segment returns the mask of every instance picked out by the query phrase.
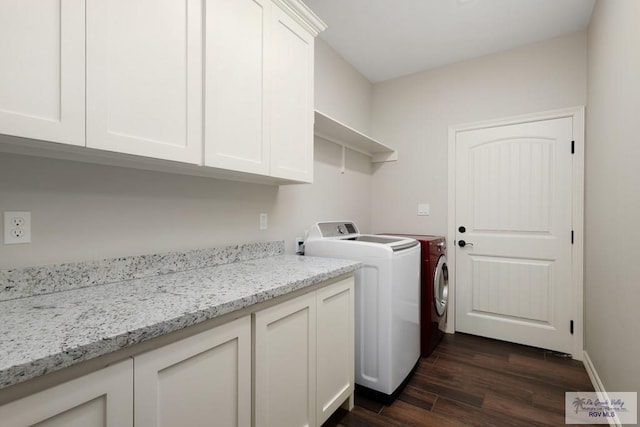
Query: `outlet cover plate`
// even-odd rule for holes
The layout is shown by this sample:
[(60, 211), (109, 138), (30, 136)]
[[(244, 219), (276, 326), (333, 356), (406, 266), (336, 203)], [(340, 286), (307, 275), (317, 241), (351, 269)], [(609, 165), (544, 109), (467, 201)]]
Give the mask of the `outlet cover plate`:
[(430, 205), (428, 204), (424, 204), (420, 203), (422, 204), (418, 204), (418, 210), (417, 215), (420, 216), (426, 216), (430, 215)]
[(22, 244), (31, 242), (31, 213), (23, 211), (4, 211), (4, 244)]

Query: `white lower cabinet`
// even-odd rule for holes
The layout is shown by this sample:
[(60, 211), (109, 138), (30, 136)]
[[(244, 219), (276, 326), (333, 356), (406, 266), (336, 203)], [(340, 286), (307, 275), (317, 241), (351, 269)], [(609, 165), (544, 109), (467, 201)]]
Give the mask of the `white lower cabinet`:
[(25, 427), (29, 426), (48, 427), (133, 427), (133, 361), (129, 359), (119, 363), (7, 404), (0, 407), (0, 424), (4, 427)]
[(256, 312), (254, 316), (254, 370), (255, 427), (308, 427), (319, 426), (340, 406), (348, 400), (351, 407), (354, 387), (354, 372), (353, 305), (354, 283), (352, 277), (316, 291), (264, 310)]
[(311, 293), (267, 309), (255, 313), (255, 427), (281, 427), (294, 426), (299, 427), (315, 425), (316, 377), (316, 308), (315, 293)]
[(317, 335), (317, 426), (321, 425), (349, 398), (349, 411), (353, 405), (354, 377), (355, 364), (354, 355), (354, 282), (352, 278), (321, 289), (317, 291)]
[[(0, 407), (0, 427), (207, 427), (310, 427), (319, 426), (342, 404), (353, 406), (354, 377), (354, 281), (352, 276), (301, 296), (246, 315), (208, 330), (137, 355), (118, 363), (4, 405)], [(254, 408), (252, 425), (252, 397)]]
[(239, 319), (193, 336), (148, 352), (135, 357), (135, 427), (170, 427), (193, 426), (249, 427), (251, 423), (251, 324), (249, 315)]

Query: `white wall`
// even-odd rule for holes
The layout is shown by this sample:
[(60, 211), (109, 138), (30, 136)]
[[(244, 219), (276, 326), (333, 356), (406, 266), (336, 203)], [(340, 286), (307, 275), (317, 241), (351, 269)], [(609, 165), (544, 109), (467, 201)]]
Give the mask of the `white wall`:
[[(447, 160), (448, 126), (586, 104), (586, 32), (574, 34), (388, 81), (374, 85), (372, 121), (372, 133), (374, 137), (399, 150), (399, 161), (387, 163), (374, 167), (372, 232), (399, 232), (446, 235), (447, 229)], [(417, 203), (430, 203), (431, 216), (417, 216)]]
[[(0, 268), (8, 268), (97, 259), (119, 256), (218, 246), (237, 243), (285, 239), (287, 253), (294, 252), (294, 239), (317, 220), (347, 218), (356, 221), (365, 230), (370, 229), (371, 181), (371, 165), (368, 157), (348, 151), (345, 174), (340, 174), (341, 151), (335, 144), (320, 140), (315, 141), (314, 184), (275, 187), (211, 179), (0, 153), (0, 212), (11, 210), (24, 210), (32, 212), (32, 243), (25, 245), (0, 245)], [(331, 110), (334, 114), (343, 113), (355, 125), (368, 126), (371, 86), (363, 77), (353, 74), (353, 69), (326, 46), (320, 48), (316, 64), (322, 78), (316, 96), (328, 105), (342, 106), (344, 100), (353, 100), (345, 110)], [(261, 212), (269, 213), (269, 230), (259, 231), (258, 218)], [(345, 82), (338, 90), (326, 89), (334, 86), (332, 82)]]
[(315, 105), (316, 109), (367, 135), (371, 132), (371, 122), (372, 84), (325, 42), (321, 39), (316, 39), (315, 52), (316, 65), (315, 70)]
[(640, 109), (640, 33), (638, 26), (640, 15), (640, 3), (636, 0), (597, 0), (588, 32), (588, 97), (586, 146), (585, 267), (586, 302), (585, 311), (586, 349), (607, 391), (640, 391), (640, 307), (640, 236), (637, 225), (640, 214), (640, 198), (638, 188), (640, 173), (638, 162), (640, 158), (640, 122), (638, 113)]

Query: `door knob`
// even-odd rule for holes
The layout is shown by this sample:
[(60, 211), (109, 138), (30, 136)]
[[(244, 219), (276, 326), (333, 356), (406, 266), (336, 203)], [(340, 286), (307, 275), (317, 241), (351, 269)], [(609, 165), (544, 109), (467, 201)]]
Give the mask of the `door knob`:
[(469, 242), (467, 242), (464, 240), (459, 240), (458, 243), (459, 246), (463, 248), (463, 247), (468, 246), (473, 246), (473, 243)]

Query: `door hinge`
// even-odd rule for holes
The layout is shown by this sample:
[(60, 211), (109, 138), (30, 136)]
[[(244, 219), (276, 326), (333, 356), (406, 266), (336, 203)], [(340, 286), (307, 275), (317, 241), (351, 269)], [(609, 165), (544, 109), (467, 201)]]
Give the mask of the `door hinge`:
[(571, 230), (571, 244), (574, 244), (574, 230)]
[(571, 154), (575, 154), (575, 142), (573, 139), (571, 142)]
[(574, 332), (574, 322), (572, 319), (570, 322), (570, 332), (572, 336)]

